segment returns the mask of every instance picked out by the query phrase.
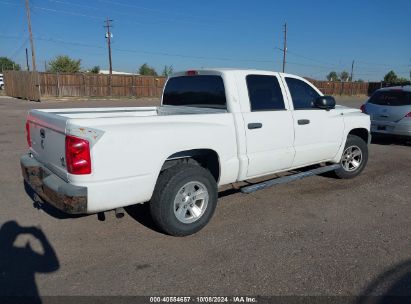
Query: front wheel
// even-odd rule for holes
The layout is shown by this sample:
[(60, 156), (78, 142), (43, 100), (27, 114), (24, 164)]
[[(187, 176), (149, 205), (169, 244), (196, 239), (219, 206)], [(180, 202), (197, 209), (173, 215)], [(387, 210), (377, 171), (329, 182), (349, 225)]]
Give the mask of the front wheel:
[(154, 222), (165, 232), (174, 236), (185, 236), (193, 234), (202, 229), (210, 220), (214, 212), (216, 206), (218, 195), (217, 186), (215, 180), (209, 171), (197, 165), (187, 164), (181, 164), (170, 168), (161, 173), (157, 182), (150, 204), (150, 209)]
[(361, 138), (357, 136), (353, 135), (348, 135), (346, 143), (342, 156), (340, 163), (342, 167), (334, 171), (338, 178), (347, 179), (353, 178), (357, 176), (362, 172), (366, 165), (368, 160), (368, 147), (366, 142)]

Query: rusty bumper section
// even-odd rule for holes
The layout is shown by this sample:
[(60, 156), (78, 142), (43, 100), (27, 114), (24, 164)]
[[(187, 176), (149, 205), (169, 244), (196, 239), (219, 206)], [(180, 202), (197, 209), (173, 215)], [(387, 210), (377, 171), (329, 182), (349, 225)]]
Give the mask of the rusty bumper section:
[(66, 182), (54, 174), (43, 165), (35, 159), (27, 154), (22, 156), (20, 160), (21, 164), (22, 172), (24, 179), (41, 198), (64, 212), (71, 214), (80, 214), (87, 213), (87, 188), (72, 185)]

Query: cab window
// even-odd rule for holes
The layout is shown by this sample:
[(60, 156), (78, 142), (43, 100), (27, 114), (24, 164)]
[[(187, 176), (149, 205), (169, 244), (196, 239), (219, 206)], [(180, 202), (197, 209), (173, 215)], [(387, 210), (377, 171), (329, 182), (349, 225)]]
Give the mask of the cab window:
[(312, 87), (303, 81), (295, 78), (286, 77), (285, 79), (290, 92), (295, 110), (312, 109), (319, 109), (314, 106), (315, 100), (320, 96)]
[(251, 112), (262, 111), (285, 110), (285, 106), (281, 88), (278, 81), (277, 77), (273, 76), (265, 75), (248, 75), (246, 78), (247, 85), (249, 96)]

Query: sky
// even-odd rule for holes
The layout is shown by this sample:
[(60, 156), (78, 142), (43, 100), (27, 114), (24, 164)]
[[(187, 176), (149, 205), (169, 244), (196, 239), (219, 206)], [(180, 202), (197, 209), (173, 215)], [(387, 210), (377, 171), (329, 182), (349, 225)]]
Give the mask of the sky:
[[(378, 0), (312, 1), (292, 0), (281, 1), (249, 0), (150, 0), (30, 0), (32, 24), (38, 70), (44, 70), (44, 64), (57, 55), (66, 55), (81, 60), (83, 69), (89, 69), (96, 65), (108, 70), (108, 56), (104, 22), (107, 17), (113, 20), (113, 34), (112, 45), (113, 67), (115, 71), (136, 72), (141, 64), (148, 63), (161, 73), (165, 65), (172, 65), (175, 71), (199, 68), (216, 67), (251, 68), (282, 71), (282, 56), (284, 23), (287, 22), (287, 59), (286, 72), (321, 80), (331, 71), (350, 71), (354, 59), (354, 80), (379, 81), (388, 71), (393, 70), (400, 76), (410, 79), (411, 69), (411, 0)], [(25, 68), (25, 48), (30, 48), (24, 0), (0, 0), (0, 56), (10, 57)]]

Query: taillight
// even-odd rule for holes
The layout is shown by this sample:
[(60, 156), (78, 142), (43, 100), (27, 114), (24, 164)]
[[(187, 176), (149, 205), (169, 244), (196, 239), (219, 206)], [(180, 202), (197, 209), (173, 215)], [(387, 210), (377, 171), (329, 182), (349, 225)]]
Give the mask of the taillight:
[(409, 112), (406, 116), (405, 114), (405, 118), (411, 118), (411, 112)]
[(362, 112), (362, 113), (366, 113), (366, 105), (364, 104), (363, 105), (362, 104), (360, 108)]
[(26, 130), (26, 137), (28, 146), (31, 147), (31, 141), (30, 130), (30, 126), (29, 121), (26, 121), (26, 126), (25, 124)]
[(72, 136), (67, 135), (65, 139), (66, 157), (66, 162), (68, 171), (70, 174), (83, 175), (91, 173), (91, 163), (89, 142), (87, 140)]

